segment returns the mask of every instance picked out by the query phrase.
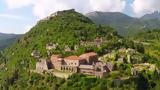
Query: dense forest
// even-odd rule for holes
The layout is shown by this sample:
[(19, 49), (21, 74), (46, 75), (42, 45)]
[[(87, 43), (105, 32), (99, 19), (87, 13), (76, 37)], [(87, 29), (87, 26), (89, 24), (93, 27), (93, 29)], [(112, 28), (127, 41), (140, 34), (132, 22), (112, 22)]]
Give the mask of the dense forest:
[[(123, 89), (131, 90), (135, 89), (140, 90), (149, 90), (151, 89), (156, 90), (160, 90), (160, 81), (159, 83), (160, 78), (159, 74), (157, 70), (151, 72), (146, 70), (144, 70), (137, 75), (133, 77), (130, 73), (130, 69), (134, 66), (133, 63), (149, 63), (156, 64), (157, 69), (159, 66), (159, 59), (158, 54), (150, 52), (149, 50), (153, 50), (157, 49), (156, 45), (152, 46), (152, 47), (145, 45), (151, 42), (158, 43), (159, 38), (158, 31), (151, 31), (147, 32), (147, 37), (146, 33), (142, 33), (134, 36), (136, 37), (124, 38), (117, 34), (115, 30), (109, 26), (98, 25), (94, 23), (88, 18), (79, 13), (78, 13), (73, 10), (68, 10), (64, 11), (60, 11), (38, 22), (36, 26), (35, 26), (27, 33), (20, 39), (10, 47), (6, 49), (0, 53), (0, 88), (3, 90), (20, 90), (25, 88), (27, 90), (29, 89), (34, 90), (36, 89), (41, 90), (97, 90), (116, 89), (125, 90)], [(114, 56), (111, 60), (112, 62), (116, 62), (118, 56), (123, 56), (126, 62), (122, 63), (116, 63), (114, 67), (115, 67), (115, 72), (109, 74), (103, 78), (97, 78), (93, 76), (84, 75), (79, 73), (73, 74), (67, 79), (59, 78), (54, 76), (49, 73), (45, 72), (41, 75), (41, 74), (31, 72), (31, 70), (35, 69), (35, 65), (39, 58), (44, 58), (51, 59), (46, 49), (46, 45), (50, 43), (54, 43), (58, 44), (57, 48), (48, 52), (54, 54), (61, 54), (64, 56), (75, 55), (79, 55), (88, 52), (92, 51), (97, 52), (99, 56), (103, 56), (109, 52), (114, 52)], [(130, 59), (132, 61), (127, 63), (128, 57), (128, 52), (127, 54), (122, 50), (126, 50), (130, 49), (135, 51), (135, 53), (129, 54), (134, 56)], [(97, 39), (103, 39), (102, 45), (98, 46), (92, 43)], [(39, 53), (39, 57), (37, 58), (32, 57), (31, 54), (34, 50)], [(64, 50), (66, 46), (72, 49), (72, 53)], [(78, 46), (78, 49), (74, 50), (74, 46)], [(122, 79), (122, 77), (127, 77), (127, 79)], [(86, 45), (82, 45), (83, 42)]]

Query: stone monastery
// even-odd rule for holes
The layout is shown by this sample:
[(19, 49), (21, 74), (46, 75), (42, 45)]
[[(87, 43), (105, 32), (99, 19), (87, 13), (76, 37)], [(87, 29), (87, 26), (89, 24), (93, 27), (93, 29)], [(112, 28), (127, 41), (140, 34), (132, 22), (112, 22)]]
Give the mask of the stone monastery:
[(50, 59), (50, 63), (46, 63), (48, 62), (45, 60), (40, 60), (40, 62), (37, 62), (36, 66), (36, 70), (43, 72), (44, 70), (48, 70), (48, 67), (52, 67), (52, 69), (54, 69), (64, 72), (82, 73), (84, 74), (97, 76), (98, 77), (104, 77), (105, 75), (113, 70), (113, 64), (109, 62), (108, 63), (104, 63), (100, 61), (98, 61), (98, 57), (97, 53), (93, 52), (88, 52), (90, 53), (86, 53), (79, 56), (75, 56), (63, 57), (60, 55), (52, 55)]

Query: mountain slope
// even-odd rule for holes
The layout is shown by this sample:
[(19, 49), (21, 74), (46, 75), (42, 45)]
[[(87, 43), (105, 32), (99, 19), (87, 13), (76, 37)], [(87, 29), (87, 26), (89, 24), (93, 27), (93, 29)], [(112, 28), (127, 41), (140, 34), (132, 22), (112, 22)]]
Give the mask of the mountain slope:
[[(102, 37), (106, 39), (115, 39), (119, 37), (113, 30), (111, 27), (107, 27), (99, 26), (95, 24), (89, 19), (81, 14), (76, 12), (73, 10), (68, 10), (70, 11), (66, 11), (58, 12), (59, 13), (55, 16), (51, 16), (46, 19), (39, 21), (37, 25), (34, 27), (27, 33), (16, 43), (11, 47), (7, 49), (6, 50), (5, 54), (6, 54), (8, 58), (12, 58), (12, 59), (8, 61), (20, 60), (26, 58), (34, 59), (30, 54), (35, 50), (39, 51), (41, 53), (41, 57), (47, 57), (47, 55), (46, 44), (53, 43), (58, 43), (59, 45), (58, 49), (54, 50), (53, 54), (54, 53), (57, 53), (67, 55), (69, 53), (64, 51), (65, 45), (66, 45), (72, 48), (73, 47), (76, 45), (80, 45), (82, 41), (83, 42), (88, 42), (88, 43), (93, 41), (98, 37)], [(71, 54), (79, 54), (81, 53), (77, 53), (78, 51), (76, 52), (71, 52), (73, 53)], [(19, 53), (22, 52), (24, 53)]]
[[(119, 12), (92, 12), (85, 15), (88, 17), (96, 23), (99, 24), (105, 25), (109, 25), (115, 28), (118, 32), (120, 34), (124, 36), (126, 36), (134, 34), (138, 32), (144, 31), (146, 30), (160, 28), (160, 20), (156, 18), (155, 17), (156, 15), (156, 17), (160, 17), (160, 15), (156, 13), (154, 13), (150, 15), (145, 15), (144, 17), (140, 18), (135, 18), (131, 17)], [(154, 18), (152, 18), (150, 17), (154, 17)]]
[[(44, 84), (40, 85), (36, 83), (32, 83), (37, 78), (41, 79), (42, 78), (38, 75), (29, 72), (34, 69), (35, 69), (35, 64), (37, 61), (37, 59), (31, 56), (31, 53), (36, 50), (36, 51), (40, 53), (40, 57), (43, 58), (50, 58), (50, 56), (48, 56), (46, 48), (46, 44), (53, 43), (58, 43), (58, 47), (54, 50), (50, 52), (57, 54), (62, 54), (65, 56), (72, 54), (73, 55), (78, 55), (88, 51), (95, 51), (99, 53), (101, 53), (104, 48), (120, 47), (118, 46), (122, 45), (118, 42), (119, 40), (119, 36), (113, 30), (111, 27), (106, 27), (99, 25), (94, 24), (90, 19), (86, 17), (81, 14), (76, 12), (73, 10), (69, 10), (65, 11), (60, 11), (38, 22), (36, 26), (34, 27), (27, 33), (16, 43), (9, 48), (5, 50), (2, 56), (6, 56), (0, 59), (2, 64), (6, 64), (1, 68), (0, 75), (0, 85), (4, 88), (11, 88), (9, 89), (15, 88), (19, 89), (20, 88), (29, 88), (33, 89), (45, 86), (46, 88), (53, 87), (52, 85), (53, 83), (48, 82), (44, 83), (44, 80), (42, 80), (38, 81)], [(91, 46), (85, 47), (84, 45), (80, 45), (81, 43), (81, 42), (85, 42), (89, 43), (94, 41), (94, 40), (99, 37), (99, 38), (103, 38), (107, 41), (106, 43), (107, 47), (103, 46), (103, 48), (99, 48), (95, 46)], [(72, 47), (79, 44), (79, 49), (74, 51), (75, 52), (67, 52), (63, 49), (67, 45), (72, 48)], [(48, 78), (47, 75), (46, 78)]]
[[(140, 59), (136, 59), (139, 55), (143, 57), (144, 50), (142, 44), (138, 45), (119, 36), (116, 31), (113, 30), (113, 28), (105, 26), (95, 24), (88, 18), (79, 13), (78, 13), (73, 10), (67, 10), (63, 11), (60, 11), (38, 22), (36, 26), (35, 26), (19, 40), (9, 48), (5, 49), (3, 53), (0, 53), (0, 85), (2, 90), (24, 90), (22, 89), (31, 90), (65, 90), (63, 89), (70, 90), (74, 89), (81, 90), (86, 90), (90, 89), (97, 90), (103, 90), (107, 88), (115, 89), (129, 89), (127, 88), (135, 89), (137, 86), (137, 81), (143, 81), (145, 80), (140, 78), (132, 78), (128, 80), (118, 80), (119, 78), (130, 74), (130, 69), (133, 65), (125, 63), (121, 65), (117, 64), (115, 66), (116, 70), (119, 70), (106, 76), (114, 77), (112, 81), (111, 78), (103, 78), (101, 79), (83, 75), (82, 74), (74, 75), (70, 77), (66, 80), (58, 78), (54, 76), (50, 73), (44, 72), (41, 76), (41, 74), (34, 73), (33, 69), (34, 70), (36, 66), (35, 63), (39, 61), (39, 59), (44, 59), (49, 60), (50, 56), (48, 52), (52, 54), (61, 54), (64, 56), (75, 55), (79, 55), (83, 53), (92, 51), (97, 52), (101, 57), (109, 52), (109, 57), (113, 58), (110, 52), (113, 51), (113, 55), (116, 60), (119, 56), (116, 51), (120, 51), (120, 55), (125, 57), (126, 55), (124, 54), (128, 48), (138, 53), (138, 56), (134, 53), (137, 57), (133, 60), (144, 61)], [(47, 50), (46, 47), (49, 43), (58, 45), (55, 49), (51, 50)], [(35, 58), (30, 54), (35, 51), (38, 52), (38, 57)], [(66, 45), (73, 50), (69, 52), (65, 50)], [(97, 41), (101, 41), (101, 44), (97, 45)], [(74, 46), (78, 46), (78, 49), (73, 49)], [(147, 81), (147, 86), (149, 86), (148, 83)], [(142, 83), (146, 83), (147, 79), (146, 81)], [(139, 84), (141, 87), (141, 82)]]
[(8, 34), (0, 33), (0, 50), (2, 50), (6, 48), (7, 47), (8, 47), (13, 43), (19, 39), (22, 35), (10, 34)]

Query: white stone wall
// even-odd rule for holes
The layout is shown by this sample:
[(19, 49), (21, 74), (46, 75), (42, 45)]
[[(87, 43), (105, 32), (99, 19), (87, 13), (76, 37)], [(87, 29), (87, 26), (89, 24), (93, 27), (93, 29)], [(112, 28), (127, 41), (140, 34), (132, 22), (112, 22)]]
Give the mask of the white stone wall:
[(65, 59), (64, 62), (65, 60), (66, 65), (71, 66), (79, 66), (79, 60), (69, 60)]
[(38, 72), (42, 72), (46, 70), (48, 70), (47, 62), (44, 60), (41, 61), (36, 63), (36, 69)]

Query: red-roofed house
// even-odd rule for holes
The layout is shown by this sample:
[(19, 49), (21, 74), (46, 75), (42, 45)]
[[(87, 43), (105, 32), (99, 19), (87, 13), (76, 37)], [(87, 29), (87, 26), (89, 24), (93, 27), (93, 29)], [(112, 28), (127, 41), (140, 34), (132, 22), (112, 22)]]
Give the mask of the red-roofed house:
[(64, 57), (63, 64), (61, 67), (61, 71), (74, 72), (78, 72), (78, 68), (80, 64), (85, 64), (86, 62), (86, 60), (81, 58), (77, 56), (70, 56), (65, 58)]
[(91, 53), (86, 53), (79, 56), (80, 57), (84, 59), (86, 59), (87, 63), (89, 64), (93, 64), (93, 63), (98, 61), (98, 57), (97, 53), (93, 52), (89, 52)]
[(61, 68), (63, 61), (63, 57), (62, 59), (61, 55), (52, 55), (51, 58), (51, 62), (54, 68), (54, 69), (61, 70)]
[(79, 72), (82, 73), (90, 75), (95, 75), (95, 66), (93, 65), (80, 65), (79, 68)]
[(62, 59), (61, 55), (52, 55), (51, 58), (51, 62), (55, 70), (56, 69), (62, 71), (69, 72), (73, 72), (77, 73), (77, 72), (86, 74), (90, 75), (94, 75), (98, 77), (102, 77), (106, 75), (109, 71), (112, 71), (109, 69), (113, 69), (112, 68), (111, 64), (107, 64), (99, 61), (98, 63), (98, 57), (97, 53), (93, 52), (89, 52), (91, 53), (86, 53), (79, 56), (70, 56), (63, 58)]
[(81, 58), (77, 56), (71, 56), (64, 58), (64, 60), (65, 64), (63, 65), (74, 66), (79, 66), (81, 64), (85, 64), (86, 63), (86, 59)]

